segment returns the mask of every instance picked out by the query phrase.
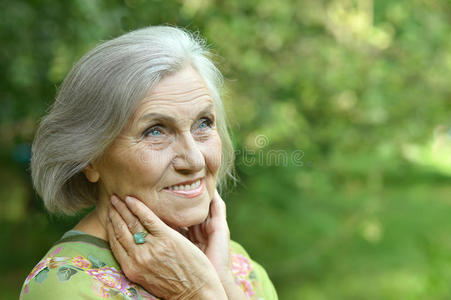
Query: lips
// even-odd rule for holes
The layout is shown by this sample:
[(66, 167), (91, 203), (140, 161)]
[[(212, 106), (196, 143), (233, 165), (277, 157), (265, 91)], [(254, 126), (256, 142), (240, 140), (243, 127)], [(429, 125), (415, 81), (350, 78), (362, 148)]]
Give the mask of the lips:
[(203, 178), (199, 178), (194, 180), (182, 182), (178, 184), (166, 187), (163, 190), (170, 193), (189, 198), (193, 198), (198, 196), (202, 194), (204, 189), (204, 180)]
[(198, 181), (202, 179), (204, 177), (198, 177), (198, 178), (191, 180), (189, 180), (177, 183), (173, 185), (165, 187), (165, 189), (178, 186), (178, 187), (190, 185), (194, 184)]

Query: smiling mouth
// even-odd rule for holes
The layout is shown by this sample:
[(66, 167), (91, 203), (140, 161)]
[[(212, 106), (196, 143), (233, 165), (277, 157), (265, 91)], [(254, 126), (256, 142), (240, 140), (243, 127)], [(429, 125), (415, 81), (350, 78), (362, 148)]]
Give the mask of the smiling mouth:
[(202, 194), (204, 189), (204, 180), (205, 179), (201, 178), (190, 184), (173, 185), (165, 188), (163, 190), (177, 195), (189, 198), (193, 198), (198, 196)]

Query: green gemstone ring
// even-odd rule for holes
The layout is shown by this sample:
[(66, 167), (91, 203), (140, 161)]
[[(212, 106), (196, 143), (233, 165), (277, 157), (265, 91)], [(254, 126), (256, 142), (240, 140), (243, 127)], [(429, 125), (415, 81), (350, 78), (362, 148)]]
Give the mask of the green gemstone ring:
[(133, 235), (134, 239), (136, 244), (144, 244), (146, 242), (145, 237), (149, 234), (146, 232), (138, 232), (134, 234)]

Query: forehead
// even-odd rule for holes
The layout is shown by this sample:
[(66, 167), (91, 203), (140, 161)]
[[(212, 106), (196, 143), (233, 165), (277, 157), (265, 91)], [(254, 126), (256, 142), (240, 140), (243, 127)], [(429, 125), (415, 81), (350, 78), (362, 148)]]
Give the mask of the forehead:
[(143, 114), (147, 114), (153, 112), (164, 113), (170, 111), (170, 113), (174, 113), (178, 112), (183, 113), (188, 113), (203, 109), (207, 106), (213, 106), (213, 101), (209, 91), (205, 83), (199, 73), (191, 67), (187, 67), (162, 79), (147, 95), (141, 102), (137, 110), (137, 117), (140, 118)]

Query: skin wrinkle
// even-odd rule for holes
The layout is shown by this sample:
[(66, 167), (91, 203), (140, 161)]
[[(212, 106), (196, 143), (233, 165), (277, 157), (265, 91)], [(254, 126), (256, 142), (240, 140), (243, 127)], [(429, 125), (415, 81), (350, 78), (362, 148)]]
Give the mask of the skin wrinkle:
[[(188, 164), (197, 165), (202, 163), (204, 157), (197, 155), (192, 155), (188, 152), (184, 151), (184, 149), (190, 149), (193, 147), (190, 145), (182, 145), (182, 149), (181, 154), (171, 159), (170, 164), (175, 164), (177, 159), (180, 157), (186, 160)], [(162, 158), (161, 153), (156, 153), (152, 153), (151, 157), (147, 157), (144, 155), (141, 156), (141, 162), (145, 164), (150, 163), (150, 164), (158, 160), (166, 158)], [(207, 141), (209, 136), (199, 136), (198, 139), (201, 142)], [(180, 135), (191, 134), (190, 130), (184, 130), (176, 135)], [(158, 143), (151, 145), (155, 148), (163, 147), (164, 143)], [(176, 149), (172, 148), (173, 151), (177, 151)], [(169, 143), (168, 144), (172, 143), (172, 139)], [(144, 143), (147, 141), (143, 141)], [(142, 153), (145, 154), (147, 153)]]
[[(176, 299), (183, 298), (189, 291), (198, 290), (197, 294), (203, 290), (197, 289), (210, 283), (205, 280), (215, 277), (215, 275), (209, 275), (202, 266), (199, 271), (199, 267), (184, 263), (192, 261), (193, 259), (205, 267), (210, 265), (209, 262), (198, 256), (197, 249), (193, 252), (186, 252), (184, 247), (178, 246), (176, 239), (185, 239), (177, 234), (174, 240), (168, 237), (176, 232), (172, 231), (166, 231), (164, 227), (160, 228), (159, 221), (155, 220), (154, 228), (158, 231), (165, 232), (165, 237), (152, 236), (152, 247), (131, 247), (131, 251), (128, 255), (131, 262), (127, 261), (127, 265), (136, 267), (124, 271), (128, 278), (133, 281), (143, 285), (149, 291), (154, 291), (156, 295), (168, 299)], [(121, 224), (125, 226), (125, 220), (131, 220), (126, 215), (120, 216), (116, 209), (127, 210), (124, 203), (115, 201), (111, 203), (117, 208), (110, 211), (113, 226), (121, 231)], [(218, 285), (212, 284), (207, 289), (213, 288), (217, 292), (207, 292), (208, 296), (204, 295), (196, 298), (209, 299), (214, 299), (213, 294), (218, 296), (221, 292), (217, 289)], [(150, 215), (139, 217), (144, 224), (151, 219)], [(160, 266), (162, 268), (157, 271), (154, 267), (150, 267), (150, 273), (142, 272), (150, 266)], [(132, 241), (126, 239), (122, 239), (126, 250)], [(136, 214), (138, 208), (133, 206), (129, 208)], [(152, 231), (152, 227), (145, 226), (148, 231)], [(121, 253), (118, 259), (124, 263)], [(129, 235), (129, 231), (125, 229), (123, 233)], [(134, 205), (143, 206), (143, 203), (136, 203)], [(166, 280), (166, 278), (176, 279), (178, 280)], [(190, 246), (190, 243), (184, 246)]]
[[(110, 197), (114, 194), (123, 201), (127, 195), (136, 198), (140, 206), (145, 205), (162, 221), (174, 229), (179, 230), (203, 223), (209, 215), (212, 200), (217, 201), (216, 183), (221, 161), (222, 143), (214, 122), (215, 107), (211, 97), (202, 97), (187, 101), (182, 92), (173, 97), (164, 97), (169, 101), (147, 97), (140, 104), (125, 128), (105, 152), (100, 160), (93, 163), (87, 173), (97, 173), (100, 195), (99, 204), (116, 205), (123, 202), (110, 202)], [(183, 247), (178, 247), (177, 239), (186, 239), (178, 233), (164, 230), (154, 233), (152, 247), (131, 248), (127, 250), (134, 241), (125, 222), (122, 229), (118, 227), (124, 219), (116, 213), (111, 219), (115, 230), (122, 230), (127, 237), (117, 237), (122, 241), (128, 241), (119, 248), (124, 247), (120, 255), (127, 255), (133, 261), (125, 263), (135, 267), (126, 270), (127, 277), (132, 281), (144, 284), (149, 291), (153, 291), (158, 295), (174, 295), (174, 299), (190, 299), (201, 293), (207, 293), (204, 298), (226, 296), (218, 275), (206, 256), (193, 244), (189, 243)], [(204, 89), (204, 93), (208, 93), (208, 89), (199, 74), (193, 68), (188, 68), (163, 79), (149, 94), (167, 90), (169, 85), (182, 91), (192, 89), (192, 84)], [(164, 190), (167, 186), (202, 177), (204, 184), (203, 194), (194, 198), (182, 197)], [(175, 122), (158, 124), (159, 128), (160, 132), (149, 131), (149, 125), (153, 128), (157, 124), (146, 122), (148, 126), (141, 127), (137, 122), (140, 116), (151, 111), (155, 111), (174, 118)], [(159, 270), (152, 269), (148, 277), (144, 271), (150, 265), (161, 266)], [(212, 111), (198, 115), (207, 106), (211, 106)], [(102, 215), (102, 211), (96, 211), (97, 221)], [(77, 229), (93, 234), (89, 229)], [(140, 221), (147, 228), (145, 218)], [(211, 117), (211, 122), (205, 122), (206, 117)], [(192, 266), (193, 260), (200, 265)], [(145, 211), (142, 206), (138, 211)], [(152, 232), (151, 225), (147, 231)], [(135, 207), (134, 214), (138, 215)], [(184, 261), (191, 262), (184, 265)], [(176, 237), (170, 238), (175, 233)], [(102, 238), (101, 234), (96, 235)]]
[[(93, 163), (92, 171), (99, 174), (99, 184), (100, 196), (99, 203), (109, 203), (110, 196), (115, 194), (123, 200), (127, 195), (139, 199), (167, 224), (173, 228), (187, 227), (202, 223), (208, 216), (209, 206), (216, 187), (217, 177), (221, 161), (221, 140), (214, 124), (215, 106), (208, 89), (199, 74), (192, 67), (188, 67), (161, 80), (140, 103), (122, 132), (110, 146), (99, 160)], [(186, 198), (175, 195), (162, 189), (168, 186), (200, 177), (204, 178), (204, 194), (195, 198)], [(151, 136), (143, 137), (141, 133), (148, 128), (140, 123), (156, 125), (147, 121), (139, 123), (139, 118), (148, 113), (159, 113), (175, 119), (175, 123), (163, 124), (166, 137)], [(199, 128), (198, 118), (211, 116), (212, 127)], [(106, 239), (106, 231), (99, 230), (97, 235)], [(211, 111), (198, 116), (207, 106), (211, 106)], [(102, 218), (105, 212), (96, 212), (96, 218)], [(106, 222), (95, 222), (104, 225)]]
[[(152, 111), (151, 113), (145, 114), (139, 118), (138, 123), (142, 123), (137, 126), (145, 125), (152, 122), (153, 121), (157, 121), (176, 122), (176, 120), (170, 116), (166, 116), (157, 112)], [(212, 112), (214, 109), (214, 104), (211, 103), (202, 109), (196, 117), (196, 120), (200, 115), (209, 114), (213, 116), (214, 115)], [(195, 119), (182, 119), (179, 121), (194, 121)]]
[[(149, 108), (152, 112), (144, 115), (139, 119), (142, 121), (135, 125), (135, 128), (143, 129), (147, 126), (155, 122), (159, 121), (163, 123), (167, 123), (171, 125), (171, 127), (179, 129), (181, 133), (182, 132), (189, 131), (190, 128), (186, 126), (187, 124), (194, 123), (197, 119), (203, 115), (208, 115), (214, 122), (214, 113), (212, 112), (214, 109), (213, 103), (207, 106), (211, 109), (202, 109), (199, 113), (195, 118), (189, 118), (183, 117), (176, 120), (172, 116), (168, 116), (158, 117), (163, 114), (154, 111), (156, 110)], [(136, 133), (138, 137), (142, 139), (141, 132), (137, 131)], [(198, 101), (194, 102), (194, 100), (192, 104), (186, 103), (186, 105), (196, 105)], [(159, 107), (163, 107), (160, 104)]]
[[(173, 97), (183, 96), (186, 100), (184, 101), (188, 102), (194, 100), (200, 99), (203, 97), (209, 98), (211, 97), (209, 93), (205, 93), (201, 88), (194, 89), (190, 91), (177, 93), (172, 91), (168, 88), (167, 91), (164, 91), (160, 93), (155, 93), (148, 99), (145, 98), (144, 100), (161, 100), (165, 101), (169, 100)], [(170, 88), (172, 89), (177, 88), (177, 85), (175, 85)]]

